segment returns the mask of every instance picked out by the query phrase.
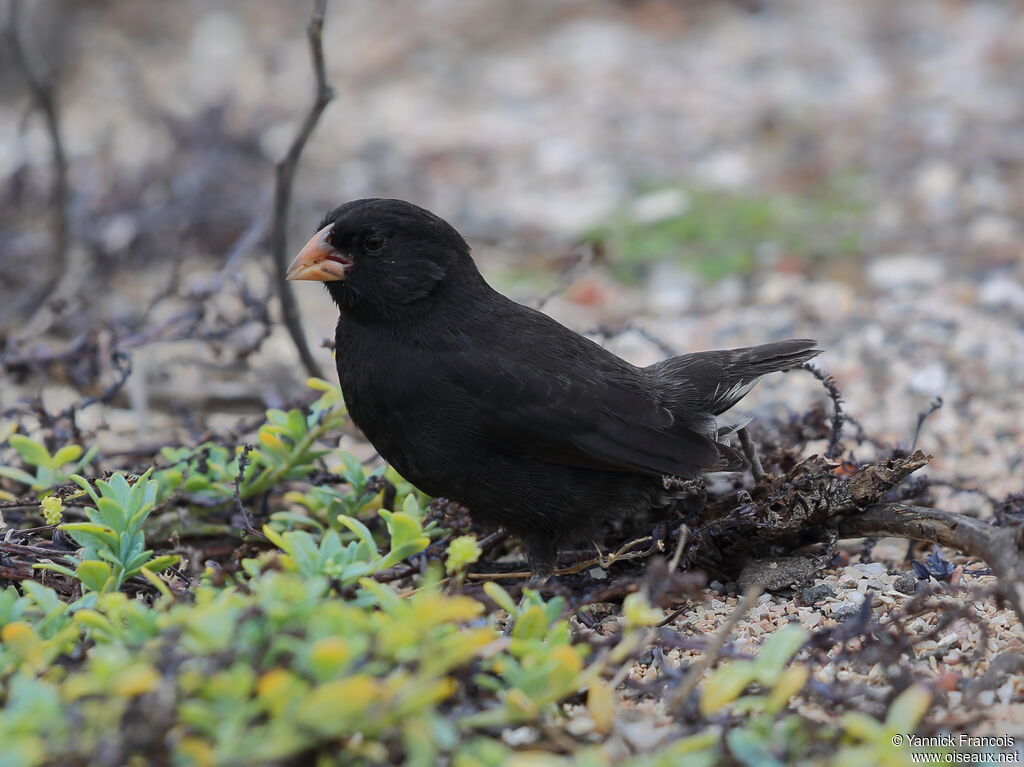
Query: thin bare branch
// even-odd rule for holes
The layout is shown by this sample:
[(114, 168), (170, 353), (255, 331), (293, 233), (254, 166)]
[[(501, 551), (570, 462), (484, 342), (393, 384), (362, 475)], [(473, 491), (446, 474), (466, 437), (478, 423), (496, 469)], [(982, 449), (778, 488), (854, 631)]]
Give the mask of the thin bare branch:
[(925, 410), (919, 413), (913, 439), (911, 444), (910, 451), (912, 452), (916, 449), (921, 433), (923, 425), (930, 415), (940, 409), (944, 403), (942, 396), (936, 396)]
[(234, 483), (233, 500), (236, 510), (240, 515), (244, 523), (245, 531), (251, 532), (256, 530), (251, 517), (241, 497), (241, 487), (244, 477), (246, 467), (250, 464), (249, 455), (255, 447), (249, 443), (244, 443), (241, 452), (238, 457), (238, 469)]
[(833, 413), (831, 421), (832, 430), (825, 456), (831, 459), (838, 457), (843, 449), (841, 444), (843, 429), (847, 417), (844, 412), (842, 396), (834, 377), (817, 367), (813, 363), (807, 362), (798, 367), (807, 371), (820, 381), (828, 393), (833, 405)]
[(24, 78), (35, 106), (42, 115), (50, 143), (53, 174), (51, 185), (52, 226), (52, 255), (48, 262), (46, 277), (19, 302), (19, 310), (34, 309), (42, 305), (60, 282), (68, 267), (68, 200), (69, 196), (67, 162), (61, 131), (55, 95), (55, 78), (37, 71), (29, 52), (31, 45), (25, 38), (23, 14), (24, 0), (11, 0), (8, 19), (8, 35), (16, 63)]
[(326, 9), (326, 0), (314, 0), (312, 13), (307, 29), (313, 68), (316, 80), (313, 104), (285, 156), (276, 166), (276, 180), (271, 238), (271, 251), (274, 262), (276, 283), (281, 302), (283, 320), (309, 375), (320, 377), (322, 372), (311, 352), (302, 329), (298, 307), (290, 284), (286, 279), (287, 264), (287, 232), (294, 180), (301, 155), (324, 110), (333, 97), (333, 91), (326, 80), (322, 42), (322, 32)]

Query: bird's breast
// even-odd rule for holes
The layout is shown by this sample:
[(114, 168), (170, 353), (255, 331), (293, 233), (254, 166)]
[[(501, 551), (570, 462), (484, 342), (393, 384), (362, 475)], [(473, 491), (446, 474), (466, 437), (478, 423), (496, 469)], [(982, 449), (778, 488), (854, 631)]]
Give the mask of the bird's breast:
[(451, 495), (452, 485), (461, 475), (458, 467), (473, 450), (479, 449), (479, 430), (474, 423), (474, 411), (465, 401), (465, 393), (451, 382), (453, 373), (444, 366), (443, 355), (406, 343), (392, 334), (338, 333), (336, 358), (340, 384), (350, 416), (379, 454), (403, 476), (425, 492), (435, 495)]

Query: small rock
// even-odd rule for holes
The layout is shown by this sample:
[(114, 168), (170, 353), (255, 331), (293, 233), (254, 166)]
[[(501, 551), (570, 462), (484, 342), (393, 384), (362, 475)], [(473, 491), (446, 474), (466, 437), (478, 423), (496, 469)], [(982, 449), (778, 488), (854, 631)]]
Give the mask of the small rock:
[(860, 606), (852, 602), (839, 602), (831, 605), (831, 615), (836, 619), (852, 617), (860, 611)]
[(935, 678), (935, 683), (938, 689), (948, 692), (952, 692), (958, 689), (962, 676), (954, 672), (946, 672), (939, 675)]
[(523, 746), (535, 742), (539, 738), (539, 733), (535, 728), (528, 726), (524, 726), (517, 728), (507, 728), (503, 730), (501, 736), (504, 742), (510, 746)]
[(928, 163), (918, 170), (914, 183), (915, 192), (924, 201), (933, 205), (947, 200), (953, 196), (957, 188), (959, 177), (957, 169), (951, 164), (947, 162), (935, 160)]
[(694, 172), (709, 185), (717, 188), (734, 189), (740, 189), (751, 182), (752, 167), (748, 158), (742, 153), (731, 151), (720, 151), (698, 162)]
[(649, 193), (637, 198), (632, 205), (632, 213), (634, 220), (640, 223), (651, 223), (681, 216), (689, 209), (691, 202), (689, 195), (679, 189), (666, 189)]
[(594, 731), (595, 727), (595, 722), (591, 717), (584, 715), (571, 718), (567, 721), (565, 726), (567, 731), (571, 734), (577, 736), (581, 736), (586, 735)]
[(915, 595), (918, 581), (915, 575), (905, 574), (900, 576), (894, 581), (893, 586), (895, 590), (901, 593), (909, 595)]
[(1005, 306), (1024, 310), (1024, 285), (1005, 275), (1000, 275), (988, 279), (982, 284), (978, 292), (979, 301), (986, 306), (997, 307)]
[(809, 605), (816, 604), (826, 599), (836, 598), (836, 591), (830, 586), (826, 584), (820, 584), (802, 590), (801, 595), (804, 602)]
[(967, 698), (980, 697), (986, 691), (991, 691), (1001, 686), (1008, 679), (1016, 675), (1024, 673), (1024, 654), (1012, 651), (1005, 651), (993, 658), (987, 670), (979, 677), (968, 682), (966, 688)]
[(129, 247), (137, 235), (138, 227), (132, 216), (128, 214), (120, 214), (112, 217), (102, 229), (101, 236), (105, 247), (108, 251), (117, 252)]
[(866, 272), (872, 284), (881, 289), (904, 288), (914, 286), (927, 286), (939, 282), (945, 274), (945, 268), (939, 257), (912, 255), (899, 255), (879, 259), (870, 264)]
[(973, 242), (979, 245), (1006, 245), (1014, 242), (1017, 235), (1016, 226), (1012, 220), (1003, 216), (987, 214), (976, 217), (970, 224), (968, 228), (968, 235)]
[(803, 557), (780, 557), (775, 559), (755, 561), (746, 566), (739, 576), (738, 582), (741, 590), (745, 590), (752, 585), (761, 584), (766, 592), (773, 592), (794, 586), (798, 586), (811, 578), (817, 570), (817, 566), (813, 560)]
[(636, 749), (651, 748), (651, 744), (657, 744), (664, 740), (669, 731), (667, 727), (659, 725), (652, 717), (645, 717), (636, 721), (620, 723), (617, 728), (628, 742)]
[(887, 575), (887, 571), (884, 565), (876, 562), (864, 563), (853, 565), (850, 569), (856, 571), (866, 578), (878, 578)]
[(940, 394), (949, 386), (949, 375), (945, 366), (938, 362), (932, 362), (916, 369), (910, 377), (909, 386), (913, 390), (932, 397)]

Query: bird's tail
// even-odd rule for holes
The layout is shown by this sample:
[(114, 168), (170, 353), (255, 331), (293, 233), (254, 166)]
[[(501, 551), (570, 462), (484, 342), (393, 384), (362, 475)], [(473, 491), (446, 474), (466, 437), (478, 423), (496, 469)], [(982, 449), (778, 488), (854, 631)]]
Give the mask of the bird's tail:
[(761, 376), (797, 367), (821, 353), (813, 339), (792, 339), (756, 346), (725, 350), (706, 351), (676, 356), (650, 366), (648, 370), (657, 377), (685, 391), (688, 406), (716, 416), (730, 409), (751, 390)]

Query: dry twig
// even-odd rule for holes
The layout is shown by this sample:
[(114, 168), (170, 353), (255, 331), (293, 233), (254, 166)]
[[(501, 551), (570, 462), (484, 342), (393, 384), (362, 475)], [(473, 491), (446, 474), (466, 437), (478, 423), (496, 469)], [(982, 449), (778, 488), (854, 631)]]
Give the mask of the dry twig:
[(943, 406), (944, 402), (943, 397), (936, 396), (926, 409), (918, 414), (917, 422), (913, 439), (911, 444), (910, 451), (912, 452), (916, 449), (921, 433), (923, 425), (930, 415), (938, 410)]
[(245, 527), (246, 532), (257, 532), (250, 515), (241, 497), (241, 487), (244, 477), (245, 470), (250, 463), (249, 455), (254, 448), (252, 444), (248, 443), (244, 443), (241, 451), (238, 457), (238, 470), (236, 474), (234, 483), (233, 500), (236, 509), (241, 516)]
[(305, 119), (285, 156), (276, 166), (276, 181), (271, 238), (271, 251), (274, 262), (276, 283), (281, 302), (283, 320), (309, 375), (320, 377), (322, 372), (311, 352), (302, 329), (298, 308), (290, 283), (286, 280), (287, 262), (287, 229), (294, 179), (301, 153), (326, 107), (333, 97), (333, 91), (326, 81), (322, 41), (322, 32), (326, 8), (326, 0), (314, 0), (312, 12), (307, 31), (313, 67), (316, 79), (314, 101)]
[(842, 431), (847, 417), (844, 412), (842, 396), (834, 377), (819, 369), (812, 363), (807, 362), (798, 367), (807, 371), (821, 382), (829, 395), (833, 405), (833, 413), (831, 421), (831, 434), (825, 456), (831, 459), (836, 458), (841, 452)]
[(8, 33), (15, 60), (24, 78), (36, 107), (42, 114), (50, 142), (53, 171), (53, 178), (51, 183), (53, 247), (52, 256), (48, 263), (47, 275), (37, 288), (28, 292), (24, 300), (18, 303), (18, 311), (31, 310), (42, 305), (56, 287), (68, 268), (68, 184), (67, 161), (62, 138), (55, 96), (55, 78), (45, 76), (34, 67), (24, 35), (23, 11), (24, 5), (23, 0), (11, 0), (8, 21)]

